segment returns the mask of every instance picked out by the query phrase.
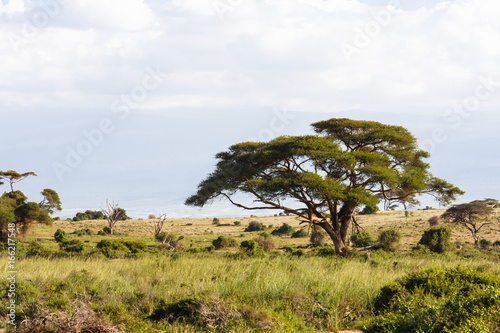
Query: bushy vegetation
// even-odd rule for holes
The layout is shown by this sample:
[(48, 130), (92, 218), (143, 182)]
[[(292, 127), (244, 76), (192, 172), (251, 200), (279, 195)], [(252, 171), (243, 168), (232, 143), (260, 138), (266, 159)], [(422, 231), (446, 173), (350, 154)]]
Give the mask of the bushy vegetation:
[(383, 287), (374, 302), (375, 311), (380, 315), (363, 331), (368, 333), (383, 332), (426, 332), (431, 333), (452, 332), (475, 333), (489, 333), (493, 327), (500, 328), (500, 318), (498, 310), (500, 303), (500, 279), (495, 275), (484, 273), (468, 268), (460, 267), (446, 270), (438, 269), (431, 269), (409, 274)]
[(291, 235), (293, 232), (293, 227), (286, 223), (283, 223), (282, 225), (271, 232), (272, 235), (282, 236), (283, 235)]
[(254, 220), (255, 221), (250, 221), (250, 222), (246, 229), (245, 228), (245, 232), (248, 232), (261, 231), (266, 229), (264, 225), (264, 224)]
[(84, 212), (77, 212), (75, 216), (72, 220), (74, 221), (93, 220), (101, 220), (105, 219), (105, 218), (104, 214), (100, 211), (97, 211), (87, 210)]
[(365, 231), (364, 231), (360, 233), (355, 233), (351, 235), (351, 239), (352, 243), (355, 247), (364, 247), (373, 245), (376, 241), (371, 234)]
[(325, 243), (326, 233), (322, 228), (315, 225), (313, 225), (311, 234), (310, 238), (310, 242), (312, 246), (316, 247), (319, 246), (323, 246)]
[(365, 207), (358, 213), (361, 215), (366, 215), (378, 213), (379, 209), (377, 205), (365, 205)]
[(398, 248), (400, 244), (401, 239), (401, 235), (399, 231), (391, 229), (387, 230), (385, 230), (380, 233), (378, 240), (381, 247), (386, 251), (396, 251)]
[(291, 238), (305, 238), (309, 236), (305, 228), (301, 228), (292, 233)]
[(450, 250), (452, 246), (450, 242), (451, 235), (451, 231), (446, 227), (442, 226), (443, 227), (435, 227), (425, 231), (423, 235), (418, 244), (424, 245), (428, 247), (430, 251), (440, 253)]
[(212, 241), (212, 245), (216, 248), (214, 249), (219, 249), (231, 247), (237, 247), (238, 245), (237, 241), (234, 238), (222, 236), (219, 236), (218, 238)]

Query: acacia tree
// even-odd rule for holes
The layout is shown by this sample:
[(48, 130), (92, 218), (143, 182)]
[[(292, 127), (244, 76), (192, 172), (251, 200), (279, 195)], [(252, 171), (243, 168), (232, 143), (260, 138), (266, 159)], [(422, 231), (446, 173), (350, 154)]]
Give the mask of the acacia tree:
[(46, 211), (50, 214), (52, 214), (56, 211), (61, 211), (62, 209), (62, 205), (61, 201), (57, 192), (51, 189), (44, 189), (41, 193), (43, 197), (43, 199), (39, 204), (39, 205), (41, 209)]
[[(225, 198), (235, 206), (250, 210), (275, 209), (296, 215), (324, 229), (333, 241), (337, 254), (344, 255), (348, 231), (358, 205), (376, 205), (380, 199), (387, 201), (401, 201), (416, 195), (427, 194), (433, 195), (440, 203), (447, 204), (453, 201), (456, 195), (464, 193), (459, 189), (446, 181), (435, 177), (428, 171), (429, 165), (423, 161), (430, 154), (418, 149), (416, 140), (409, 131), (400, 126), (387, 125), (376, 122), (334, 118), (311, 124), (317, 135), (293, 136), (282, 136), (268, 142), (246, 142), (233, 145), (226, 151), (216, 155), (218, 162), (215, 171), (199, 184), (197, 193), (186, 200), (187, 205), (201, 207), (217, 198)], [(234, 197), (237, 192), (249, 194), (255, 199), (253, 204), (238, 203)]]
[[(4, 192), (0, 197), (0, 241), (5, 242), (7, 238), (9, 224), (15, 224), (15, 228), (20, 234), (22, 238), (28, 233), (34, 223), (40, 223), (50, 225), (53, 221), (49, 214), (53, 212), (54, 209), (61, 210), (61, 202), (57, 193), (53, 190), (49, 189), (45, 189), (42, 193), (44, 199), (39, 205), (35, 202), (29, 202), (27, 197), (21, 191), (13, 189), (13, 184), (18, 182), (31, 175), (37, 176), (34, 172), (21, 173), (11, 170), (7, 171), (0, 171), (0, 179), (6, 180), (10, 183), (11, 192)], [(5, 184), (1, 180), (0, 185)]]
[(493, 214), (493, 209), (483, 202), (479, 201), (474, 201), (472, 202), (453, 206), (447, 209), (445, 213), (441, 215), (441, 218), (447, 222), (461, 225), (470, 231), (476, 245), (478, 244), (480, 238), (478, 234), (481, 229), (486, 225), (492, 224), (486, 220), (487, 217)]
[[(33, 172), (29, 172), (23, 173), (21, 174), (13, 170), (9, 170), (7, 171), (0, 171), (0, 180), (3, 179), (8, 181), (10, 185), (11, 189), (11, 192), (14, 192), (13, 184), (21, 181), (31, 175), (34, 176), (38, 176)], [(4, 183), (0, 181), (0, 185)]]

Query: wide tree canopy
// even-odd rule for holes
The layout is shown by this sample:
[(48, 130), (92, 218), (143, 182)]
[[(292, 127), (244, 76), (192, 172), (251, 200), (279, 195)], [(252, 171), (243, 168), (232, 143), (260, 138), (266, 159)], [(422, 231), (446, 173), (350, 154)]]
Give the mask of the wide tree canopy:
[[(416, 140), (409, 131), (400, 126), (387, 125), (376, 122), (336, 118), (311, 124), (317, 135), (293, 136), (282, 136), (268, 142), (246, 142), (233, 145), (226, 151), (215, 155), (218, 160), (216, 170), (200, 183), (197, 193), (186, 200), (186, 205), (203, 206), (217, 198), (225, 198), (238, 207), (252, 210), (259, 209), (278, 209), (301, 217), (322, 227), (333, 240), (337, 253), (344, 254), (347, 232), (359, 204), (374, 205), (381, 200), (407, 202), (422, 194), (432, 194), (441, 204), (448, 204), (454, 200), (456, 195), (464, 193), (459, 189), (446, 181), (435, 177), (429, 171), (429, 165), (423, 161), (430, 154), (419, 149)], [(255, 200), (253, 205), (246, 205), (235, 200), (233, 195), (238, 192), (250, 194)]]

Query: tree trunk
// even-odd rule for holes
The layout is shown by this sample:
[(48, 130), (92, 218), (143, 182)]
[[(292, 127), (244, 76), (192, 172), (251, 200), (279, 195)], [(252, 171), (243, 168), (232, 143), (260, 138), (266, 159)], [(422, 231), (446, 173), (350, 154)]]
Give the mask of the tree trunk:
[(345, 256), (346, 255), (345, 251), (346, 247), (345, 239), (342, 239), (341, 234), (339, 229), (337, 232), (333, 230), (332, 226), (328, 223), (326, 222), (319, 223), (319, 224), (327, 233), (333, 242), (335, 249), (336, 254), (341, 256)]

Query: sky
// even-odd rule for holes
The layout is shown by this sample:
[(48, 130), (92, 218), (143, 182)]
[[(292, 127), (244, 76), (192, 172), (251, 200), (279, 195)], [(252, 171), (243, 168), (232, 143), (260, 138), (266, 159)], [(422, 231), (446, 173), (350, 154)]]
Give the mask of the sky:
[[(430, 152), (431, 172), (467, 191), (456, 203), (491, 197), (500, 199), (500, 130), (500, 28), (498, 0), (415, 1), (411, 0), (176, 0), (170, 1), (116, 0), (0, 0), (0, 170), (34, 171), (38, 174), (15, 185), (34, 201), (39, 201), (41, 189), (51, 188), (59, 192), (63, 205), (62, 218), (73, 217), (77, 211), (99, 210), (107, 198), (119, 203), (132, 218), (165, 213), (170, 217), (208, 217), (247, 216), (251, 214), (222, 201), (200, 208), (185, 207), (183, 202), (215, 167), (215, 154), (238, 142), (268, 140), (277, 136), (311, 134), (310, 123), (336, 117), (372, 120), (405, 127), (415, 135), (421, 147)], [(422, 197), (422, 206), (439, 207), (436, 202)]]

